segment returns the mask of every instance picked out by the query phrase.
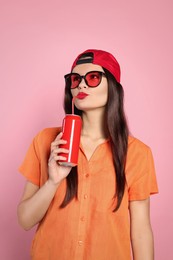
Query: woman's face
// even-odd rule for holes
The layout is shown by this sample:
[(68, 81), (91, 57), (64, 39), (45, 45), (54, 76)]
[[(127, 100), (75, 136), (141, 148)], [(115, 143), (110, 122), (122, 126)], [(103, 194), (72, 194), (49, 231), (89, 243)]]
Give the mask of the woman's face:
[[(107, 102), (108, 96), (108, 83), (106, 77), (102, 76), (102, 80), (98, 86), (93, 88), (88, 86), (87, 85), (83, 78), (82, 80), (77, 88), (71, 89), (71, 92), (73, 97), (78, 95), (79, 93), (84, 93), (84, 95), (83, 95), (81, 94), (82, 98), (78, 98), (78, 96), (75, 100), (75, 105), (79, 110), (86, 111), (92, 110), (100, 108), (104, 108)], [(75, 66), (72, 72), (80, 74), (82, 76), (91, 71), (99, 71), (104, 72), (103, 68), (101, 66), (88, 63), (84, 64), (82, 64)]]

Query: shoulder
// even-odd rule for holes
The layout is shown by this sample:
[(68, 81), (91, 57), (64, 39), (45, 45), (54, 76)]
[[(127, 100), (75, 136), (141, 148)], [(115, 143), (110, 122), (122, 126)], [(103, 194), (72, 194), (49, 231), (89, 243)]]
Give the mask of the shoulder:
[(52, 127), (48, 128), (45, 128), (41, 130), (38, 134), (38, 136), (46, 138), (51, 136), (55, 136), (61, 131), (61, 127)]
[(51, 128), (46, 128), (40, 131), (35, 137), (35, 141), (36, 141), (38, 145), (50, 144), (56, 137), (61, 131), (61, 127), (53, 127)]
[(146, 144), (137, 138), (129, 135), (128, 142), (127, 159), (128, 161), (137, 162), (138, 160), (143, 162), (148, 160), (148, 158), (152, 157), (152, 152), (150, 147)]
[(149, 146), (144, 143), (138, 139), (134, 137), (130, 136), (128, 140), (128, 147), (126, 163), (126, 178), (128, 186), (129, 195), (129, 199), (132, 200), (142, 200), (148, 198), (150, 194), (153, 194), (158, 192), (156, 177), (155, 172), (154, 162), (152, 152)]
[(129, 136), (128, 139), (128, 150), (134, 150), (134, 149), (145, 152), (146, 151), (150, 150), (150, 147), (146, 144), (137, 138), (132, 136)]

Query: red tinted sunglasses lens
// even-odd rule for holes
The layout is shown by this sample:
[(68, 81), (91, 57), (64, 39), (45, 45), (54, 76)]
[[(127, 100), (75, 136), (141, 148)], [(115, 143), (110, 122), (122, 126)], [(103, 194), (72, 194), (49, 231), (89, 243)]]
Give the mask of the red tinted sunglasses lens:
[(80, 83), (82, 79), (80, 75), (78, 74), (71, 74), (71, 88), (75, 88), (78, 87), (78, 86)]
[(102, 77), (102, 74), (98, 72), (90, 72), (86, 74), (85, 79), (86, 82), (89, 87), (95, 87), (99, 85), (101, 81)]
[(72, 73), (65, 75), (65, 79), (68, 84), (73, 90), (73, 88), (77, 88), (81, 82), (84, 77), (85, 83), (86, 85), (90, 87), (97, 87), (100, 83), (102, 79), (103, 78), (101, 77), (106, 75), (102, 72), (98, 71), (90, 71), (84, 76), (82, 76), (77, 73)]

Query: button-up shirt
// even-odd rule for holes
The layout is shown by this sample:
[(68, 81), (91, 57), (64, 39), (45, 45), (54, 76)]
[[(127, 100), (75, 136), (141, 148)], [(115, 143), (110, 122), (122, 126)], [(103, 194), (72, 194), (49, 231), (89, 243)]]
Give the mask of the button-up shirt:
[[(152, 194), (157, 193), (158, 191), (152, 154), (149, 147), (137, 139), (130, 136), (128, 142), (128, 149), (126, 167), (126, 184), (125, 191), (120, 208), (115, 213), (113, 210), (117, 204), (114, 196), (116, 189), (116, 180), (109, 140), (99, 145), (88, 162), (84, 149), (80, 146), (78, 162), (78, 197), (73, 199), (64, 209), (59, 207), (63, 200), (66, 192), (66, 180), (61, 182), (45, 216), (39, 225), (32, 243), (31, 254), (33, 260), (126, 260), (131, 259), (130, 232), (129, 211), (128, 213), (129, 201), (146, 199)], [(27, 180), (40, 187), (48, 180), (47, 164), (50, 152), (50, 145), (60, 130), (60, 128), (48, 128), (40, 132), (34, 139), (20, 168), (20, 172), (27, 178)]]

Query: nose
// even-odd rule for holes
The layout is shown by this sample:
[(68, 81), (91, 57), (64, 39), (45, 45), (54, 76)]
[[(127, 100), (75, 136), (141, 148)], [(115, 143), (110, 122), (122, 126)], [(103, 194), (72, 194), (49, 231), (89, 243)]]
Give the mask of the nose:
[(78, 89), (87, 88), (89, 86), (87, 86), (85, 81), (83, 77), (82, 79), (79, 85), (78, 84)]

